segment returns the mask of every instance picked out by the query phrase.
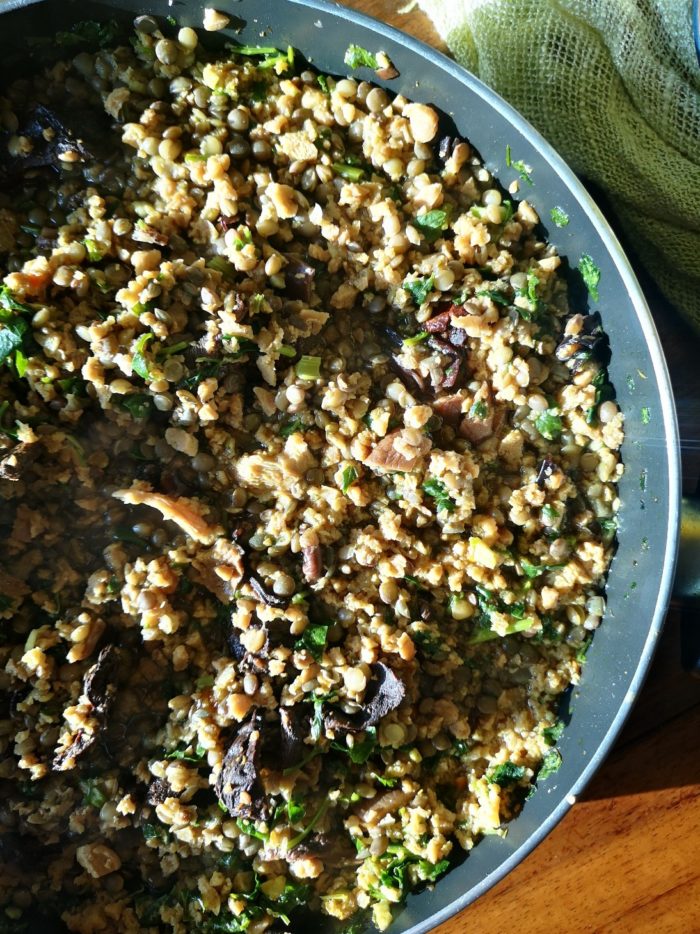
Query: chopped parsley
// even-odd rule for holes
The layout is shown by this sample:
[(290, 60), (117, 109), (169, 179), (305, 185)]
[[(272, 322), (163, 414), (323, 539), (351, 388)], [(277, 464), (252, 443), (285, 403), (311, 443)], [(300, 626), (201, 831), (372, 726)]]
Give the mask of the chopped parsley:
[(509, 761), (506, 761), (490, 770), (486, 776), (487, 781), (492, 784), (497, 784), (501, 787), (507, 787), (521, 781), (525, 774), (525, 768)]
[(236, 818), (236, 824), (241, 832), (249, 836), (265, 842), (269, 839), (269, 833), (259, 830), (252, 821), (249, 821), (242, 818)]
[(154, 409), (153, 398), (150, 394), (144, 393), (131, 393), (123, 396), (119, 398), (118, 403), (120, 407), (128, 411), (134, 419), (140, 420), (148, 418), (152, 413)]
[(107, 797), (99, 784), (97, 779), (88, 778), (79, 781), (79, 786), (83, 794), (83, 803), (99, 809), (107, 801)]
[(148, 363), (143, 353), (147, 343), (155, 338), (153, 332), (148, 332), (140, 336), (136, 344), (136, 349), (132, 359), (132, 370), (144, 379), (148, 379), (150, 375)]
[(561, 228), (565, 227), (569, 224), (570, 220), (569, 216), (562, 208), (555, 206), (550, 211), (550, 216), (555, 226)]
[(347, 49), (344, 56), (344, 62), (348, 67), (353, 69), (361, 67), (365, 67), (376, 70), (380, 67), (376, 55), (370, 52), (366, 49), (356, 44), (350, 44)]
[(411, 295), (416, 305), (419, 306), (425, 303), (434, 286), (434, 278), (432, 275), (428, 277), (418, 277), (412, 280), (405, 280), (402, 287)]
[(317, 81), (322, 91), (326, 94), (330, 94), (330, 89), (329, 89), (327, 77), (319, 74), (317, 77)]
[(415, 217), (413, 221), (414, 226), (421, 232), (428, 243), (433, 243), (439, 238), (443, 230), (447, 229), (449, 225), (449, 211), (436, 209)]
[(427, 331), (423, 330), (409, 337), (403, 339), (403, 344), (409, 347), (414, 346), (422, 342), (429, 336)]
[(333, 163), (332, 168), (335, 173), (341, 177), (353, 182), (360, 182), (365, 176), (365, 169), (361, 166), (344, 163)]
[(648, 425), (651, 420), (651, 413), (650, 408), (645, 406), (641, 410), (641, 420), (643, 425)]
[(589, 294), (594, 301), (598, 301), (599, 297), (598, 287), (601, 275), (600, 270), (589, 254), (583, 254), (579, 262), (578, 267)]
[(297, 417), (281, 424), (279, 431), (279, 435), (284, 438), (288, 438), (293, 434), (297, 432), (302, 432), (307, 427), (301, 418)]
[(295, 651), (306, 651), (317, 661), (321, 658), (324, 649), (327, 643), (329, 624), (320, 624), (316, 625), (310, 624), (304, 631), (300, 638), (295, 641)]
[(171, 752), (166, 754), (165, 758), (169, 760), (177, 760), (194, 764), (201, 764), (206, 757), (207, 751), (204, 747), (199, 744), (195, 746), (194, 752), (188, 752), (189, 746), (185, 746), (184, 748), (176, 749)]
[(566, 564), (557, 564), (549, 565), (543, 564), (537, 565), (522, 558), (520, 560), (521, 567), (525, 576), (529, 579), (534, 579), (545, 573), (563, 568)]
[(550, 777), (558, 771), (562, 764), (562, 758), (561, 754), (558, 750), (553, 748), (546, 753), (541, 766), (537, 774), (537, 781), (543, 781)]
[(560, 518), (560, 514), (552, 505), (547, 503), (543, 506), (541, 511), (543, 517), (547, 519), (548, 522), (553, 523), (559, 518)]
[(563, 429), (562, 421), (556, 409), (548, 409), (539, 414), (535, 421), (535, 426), (540, 434), (547, 440), (554, 441), (560, 437)]
[(56, 33), (53, 42), (62, 49), (67, 50), (74, 49), (78, 51), (93, 51), (99, 48), (106, 48), (116, 43), (120, 33), (119, 25), (114, 19), (105, 22), (89, 21), (82, 21), (77, 23), (72, 27), (70, 32), (60, 31)]
[(502, 291), (495, 289), (481, 289), (474, 294), (479, 297), (486, 297), (495, 303), (503, 306), (507, 306), (511, 304), (509, 297), (505, 295)]
[(469, 417), (474, 418), (483, 419), (487, 418), (489, 410), (488, 405), (484, 400), (477, 400), (471, 406), (468, 413)]
[(376, 727), (370, 727), (365, 732), (365, 738), (361, 740), (356, 739), (352, 747), (348, 746), (345, 743), (333, 742), (330, 747), (348, 755), (351, 761), (355, 764), (365, 764), (377, 746), (376, 731)]
[(560, 720), (555, 722), (552, 726), (543, 729), (542, 733), (546, 743), (551, 746), (554, 746), (562, 736), (565, 726), (563, 721)]
[(352, 466), (348, 466), (343, 469), (341, 480), (341, 491), (346, 494), (350, 486), (359, 478), (356, 469)]
[(422, 484), (422, 490), (435, 500), (436, 508), (439, 511), (443, 510), (448, 512), (452, 512), (456, 509), (456, 504), (449, 494), (443, 482), (435, 478), (430, 478)]

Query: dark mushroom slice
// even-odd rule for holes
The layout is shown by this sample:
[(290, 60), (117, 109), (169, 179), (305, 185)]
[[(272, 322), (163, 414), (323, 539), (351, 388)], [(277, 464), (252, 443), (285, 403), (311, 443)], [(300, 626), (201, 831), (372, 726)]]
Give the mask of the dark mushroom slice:
[(114, 645), (107, 645), (100, 651), (96, 663), (89, 669), (84, 678), (83, 691), (97, 713), (104, 717), (113, 699), (115, 688), (115, 679), (119, 653)]
[(146, 796), (146, 802), (152, 806), (162, 803), (169, 797), (179, 797), (179, 793), (174, 792), (172, 788), (166, 779), (155, 779), (149, 784)]
[(558, 468), (554, 461), (548, 456), (546, 456), (539, 465), (536, 480), (536, 484), (540, 489), (544, 488), (546, 480), (550, 478), (557, 470)]
[(406, 696), (406, 689), (404, 683), (389, 666), (381, 662), (370, 666), (372, 675), (360, 712), (345, 715), (342, 711), (330, 710), (324, 715), (324, 725), (333, 730), (344, 732), (359, 732), (376, 725), (389, 713), (400, 705)]
[(555, 353), (558, 360), (563, 363), (575, 374), (586, 361), (593, 359), (605, 364), (609, 355), (608, 339), (603, 330), (600, 315), (596, 313), (581, 317), (579, 333), (566, 335), (556, 348)]
[(280, 608), (286, 608), (289, 602), (289, 598), (279, 596), (267, 590), (259, 575), (255, 572), (249, 571), (246, 578), (248, 583), (260, 601), (265, 603), (269, 606)]
[(284, 257), (287, 261), (287, 265), (282, 269), (285, 285), (285, 294), (290, 298), (306, 302), (311, 301), (316, 271), (317, 270), (296, 253), (284, 253)]
[(300, 763), (309, 750), (304, 741), (309, 732), (310, 719), (309, 714), (295, 706), (290, 708), (284, 707), (279, 708), (280, 720), (280, 763), (283, 769), (292, 768)]
[(308, 839), (301, 842), (295, 849), (295, 855), (302, 856), (319, 857), (323, 862), (325, 868), (334, 867), (348, 866), (359, 861), (358, 855), (347, 834), (340, 831), (334, 833), (325, 832), (312, 834)]
[(424, 330), (432, 334), (437, 334), (444, 333), (449, 328), (453, 312), (454, 306), (450, 306), (450, 308), (441, 312), (425, 322), (422, 326)]
[(308, 583), (316, 583), (323, 575), (323, 562), (322, 551), (320, 545), (314, 545), (303, 548), (302, 553), (302, 572), (305, 578)]
[(253, 714), (241, 728), (226, 753), (215, 787), (215, 791), (218, 798), (232, 816), (253, 819), (268, 819), (272, 812), (272, 806), (265, 794), (259, 774), (262, 745), (263, 714), (255, 709)]

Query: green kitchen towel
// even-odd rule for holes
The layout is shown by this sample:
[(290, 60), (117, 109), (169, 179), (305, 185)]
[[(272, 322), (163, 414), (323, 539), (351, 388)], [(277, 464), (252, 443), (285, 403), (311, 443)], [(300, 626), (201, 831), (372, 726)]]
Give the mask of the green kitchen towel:
[(700, 70), (693, 41), (691, 0), (419, 0), (457, 60), (508, 100), (534, 124), (578, 173), (596, 183), (606, 192), (632, 246), (668, 298), (700, 329)]

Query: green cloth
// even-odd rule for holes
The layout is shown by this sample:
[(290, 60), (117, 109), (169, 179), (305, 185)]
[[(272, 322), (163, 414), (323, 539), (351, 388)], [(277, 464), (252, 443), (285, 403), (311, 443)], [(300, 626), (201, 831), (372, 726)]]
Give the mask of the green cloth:
[(700, 328), (700, 72), (692, 35), (691, 0), (418, 0), (432, 20), (457, 60), (510, 102), (534, 124), (578, 173), (596, 183), (606, 192), (630, 242), (667, 297)]

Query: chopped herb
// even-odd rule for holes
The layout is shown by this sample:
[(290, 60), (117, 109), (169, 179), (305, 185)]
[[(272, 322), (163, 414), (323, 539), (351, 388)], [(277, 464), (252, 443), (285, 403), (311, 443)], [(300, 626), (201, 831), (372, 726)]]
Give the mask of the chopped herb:
[(186, 153), (184, 157), (185, 163), (190, 164), (197, 163), (206, 162), (208, 157), (200, 152), (194, 150)]
[(449, 212), (446, 210), (441, 210), (436, 209), (414, 217), (413, 225), (423, 234), (428, 243), (433, 243), (439, 238), (441, 234), (449, 225)]
[(505, 152), (506, 166), (511, 168), (512, 164), (512, 160), (511, 147), (507, 143)]
[(28, 323), (23, 319), (15, 317), (6, 319), (2, 321), (2, 330), (0, 330), (0, 363), (4, 362), (16, 351), (21, 348), (29, 329)]
[(560, 513), (552, 505), (547, 503), (542, 508), (542, 515), (552, 524), (556, 519), (560, 518)]
[(279, 435), (284, 438), (288, 438), (294, 433), (303, 431), (307, 427), (300, 417), (296, 417), (281, 424), (279, 431)]
[(90, 262), (98, 262), (103, 258), (103, 254), (99, 248), (97, 241), (88, 238), (83, 241), (83, 243), (87, 252), (88, 258)]
[(565, 728), (564, 722), (558, 719), (552, 726), (544, 728), (542, 732), (546, 743), (551, 746), (555, 745), (561, 737)]
[(361, 181), (365, 175), (365, 169), (360, 166), (343, 163), (333, 163), (332, 168), (335, 173), (343, 178), (350, 181), (357, 182)]
[(114, 19), (105, 22), (89, 21), (82, 21), (73, 25), (70, 32), (58, 31), (52, 41), (63, 50), (74, 49), (81, 51), (93, 51), (99, 48), (105, 48), (116, 43), (120, 33), (119, 25)]
[(560, 752), (556, 749), (550, 749), (547, 753), (544, 758), (541, 766), (537, 774), (537, 781), (543, 781), (550, 777), (558, 771), (562, 764), (562, 757)]
[(316, 380), (320, 378), (321, 357), (303, 355), (296, 365), (296, 374), (300, 379), (309, 380)]
[(335, 742), (331, 744), (332, 748), (348, 755), (351, 761), (355, 764), (364, 764), (369, 758), (376, 747), (377, 743), (375, 727), (369, 727), (365, 732), (365, 737), (362, 741), (355, 738), (354, 746), (350, 747), (343, 743)]
[(443, 482), (435, 478), (430, 478), (422, 484), (422, 489), (435, 500), (437, 511), (444, 510), (448, 512), (452, 512), (456, 509), (456, 504), (449, 494)]
[(165, 358), (177, 353), (179, 353), (189, 347), (190, 345), (188, 341), (181, 341), (160, 349), (157, 354), (157, 358)]
[(598, 301), (599, 297), (598, 287), (601, 275), (600, 270), (589, 254), (583, 254), (578, 264), (578, 268), (588, 291), (594, 301)]
[(561, 207), (553, 207), (550, 211), (550, 216), (555, 226), (562, 228), (567, 226), (571, 220), (568, 215)]
[(488, 405), (484, 400), (476, 400), (469, 409), (468, 415), (472, 418), (485, 419), (488, 415), (489, 410)]
[(154, 309), (156, 301), (152, 300), (144, 303), (139, 302), (132, 306), (130, 310), (134, 314), (138, 316)]
[(349, 67), (353, 69), (361, 67), (365, 67), (376, 70), (380, 67), (376, 56), (360, 46), (351, 43), (347, 49), (344, 56), (344, 63)]
[(28, 359), (19, 347), (15, 352), (14, 359), (14, 363), (17, 374), (20, 378), (24, 377), (27, 371), (28, 365)]
[(177, 760), (195, 764), (201, 764), (206, 757), (207, 751), (202, 745), (196, 745), (194, 753), (188, 753), (187, 748), (182, 749), (178, 749), (166, 754), (165, 758), (169, 760)]
[(328, 636), (329, 624), (322, 624), (314, 625), (310, 624), (306, 628), (300, 638), (296, 640), (294, 647), (295, 651), (306, 651), (318, 661), (321, 657), (324, 649), (326, 645)]
[(482, 289), (476, 292), (476, 296), (489, 298), (493, 302), (503, 306), (509, 306), (511, 303), (510, 299), (501, 291), (494, 289)]
[(408, 347), (417, 345), (425, 340), (428, 336), (428, 331), (421, 331), (413, 335), (403, 339), (403, 344)]
[(159, 824), (145, 823), (142, 826), (142, 831), (145, 841), (156, 840), (162, 843), (167, 842), (169, 834), (167, 828)]
[(556, 409), (548, 409), (539, 414), (535, 421), (535, 426), (541, 435), (547, 440), (554, 441), (560, 437), (563, 429), (562, 421)]
[(429, 592), (429, 588), (424, 585), (421, 581), (414, 577), (409, 575), (405, 575), (403, 580), (417, 588), (419, 590), (425, 592)]
[(286, 810), (289, 821), (293, 824), (304, 818), (306, 808), (303, 803), (299, 802), (292, 798), (287, 801)]
[(521, 179), (530, 185), (533, 185), (533, 180), (531, 174), (532, 170), (530, 166), (525, 164), (523, 160), (516, 160), (511, 162), (511, 166), (517, 171)]
[(256, 838), (262, 841), (267, 841), (269, 838), (269, 833), (259, 830), (252, 821), (249, 821), (242, 818), (236, 818), (236, 824), (241, 831), (248, 836)]
[(583, 665), (586, 658), (587, 654), (592, 642), (593, 637), (591, 633), (591, 635), (587, 636), (581, 645), (576, 655), (576, 661)]
[(274, 69), (279, 75), (289, 70), (294, 65), (294, 49), (290, 46), (287, 47), (286, 53), (273, 47), (241, 46), (234, 46), (232, 44), (229, 48), (232, 53), (240, 55), (251, 56), (260, 56), (262, 60), (256, 65), (260, 69)]
[[(236, 270), (234, 265), (223, 256), (217, 255), (209, 260), (206, 265), (209, 268), (220, 273), (224, 278), (232, 280), (236, 278)], [(236, 243), (240, 242), (241, 246), (239, 248), (236, 244), (236, 249), (242, 249), (243, 245), (243, 241), (239, 239)]]
[(308, 836), (325, 814), (331, 803), (329, 799), (325, 798), (305, 829), (289, 841), (288, 846), (288, 850), (292, 850)]
[(155, 338), (153, 332), (148, 332), (140, 336), (136, 344), (136, 349), (132, 359), (132, 370), (144, 379), (149, 379), (150, 373), (148, 363), (143, 353), (147, 343)]
[(350, 486), (359, 478), (356, 470), (353, 466), (349, 466), (343, 469), (341, 480), (341, 491), (346, 494)]
[(98, 783), (97, 779), (84, 779), (79, 781), (79, 786), (83, 794), (83, 803), (96, 808), (101, 808), (103, 804), (107, 801), (107, 797), (100, 787)]
[(149, 417), (154, 410), (153, 398), (150, 394), (142, 393), (133, 393), (122, 396), (117, 400), (120, 407), (129, 411), (134, 419), (141, 420)]
[(641, 410), (641, 420), (643, 425), (648, 425), (651, 420), (651, 413), (650, 408), (645, 406)]
[(434, 277), (432, 276), (422, 278), (418, 277), (412, 280), (405, 280), (402, 287), (411, 295), (416, 305), (419, 306), (426, 302), (428, 296), (434, 288)]
[(311, 726), (310, 735), (313, 742), (317, 742), (323, 734), (323, 704), (328, 699), (324, 696), (313, 696), (314, 713)]
[(287, 345), (281, 345), (278, 349), (278, 353), (282, 356), (290, 357), (294, 357), (296, 355), (296, 351), (294, 347)]
[[(468, 640), (468, 644), (474, 645), (508, 636), (531, 629), (534, 623), (532, 618), (527, 617), (522, 619), (516, 619), (516, 621), (506, 627), (503, 636), (482, 623), (474, 631), (472, 635)], [(508, 609), (506, 606), (506, 613)]]
[(317, 75), (317, 81), (322, 91), (326, 94), (330, 94), (327, 77), (323, 75)]
[(501, 787), (507, 787), (520, 781), (525, 775), (525, 768), (509, 761), (507, 761), (490, 770), (486, 776), (487, 781), (492, 784), (497, 784)]
[(165, 16), (168, 23), (168, 24), (174, 27), (177, 25), (177, 20), (171, 15)]
[(520, 561), (521, 567), (525, 576), (530, 579), (534, 579), (545, 573), (556, 570), (559, 570), (566, 566), (565, 564), (558, 564), (548, 565), (544, 564), (536, 565), (521, 557)]

